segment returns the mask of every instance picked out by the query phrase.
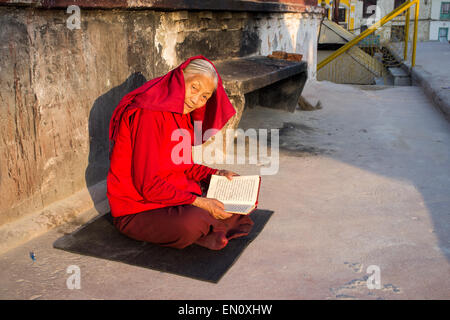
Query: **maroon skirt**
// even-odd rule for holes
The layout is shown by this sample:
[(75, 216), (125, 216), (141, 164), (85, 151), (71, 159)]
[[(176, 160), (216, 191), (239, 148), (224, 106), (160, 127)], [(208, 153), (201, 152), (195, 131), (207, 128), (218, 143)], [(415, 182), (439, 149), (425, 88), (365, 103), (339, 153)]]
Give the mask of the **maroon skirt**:
[(121, 233), (133, 239), (181, 249), (186, 247), (194, 243), (201, 246), (214, 250), (219, 250), (225, 247), (230, 239), (248, 235), (254, 223), (248, 215), (233, 214), (230, 218), (220, 220), (215, 218), (207, 211), (201, 208), (191, 205), (179, 205), (160, 208), (114, 218), (114, 225)]
[[(233, 214), (230, 218), (224, 219), (215, 219), (208, 211), (190, 204), (188, 205), (170, 206), (146, 211), (114, 218), (114, 225), (121, 233), (133, 239), (158, 244), (162, 246), (172, 247), (180, 249), (184, 248), (194, 243), (201, 246), (214, 250), (219, 250), (225, 247), (230, 239), (248, 235), (252, 228), (254, 223), (248, 215)], [(209, 186), (209, 180), (199, 182), (202, 191), (202, 195), (196, 195), (205, 197)]]

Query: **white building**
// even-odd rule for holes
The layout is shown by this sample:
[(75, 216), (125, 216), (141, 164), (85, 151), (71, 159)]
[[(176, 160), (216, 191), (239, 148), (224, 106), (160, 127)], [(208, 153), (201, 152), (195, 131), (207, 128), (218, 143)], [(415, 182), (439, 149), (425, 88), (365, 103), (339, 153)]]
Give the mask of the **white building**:
[[(358, 34), (405, 2), (405, 0), (341, 0), (339, 14), (340, 20), (339, 24), (356, 34)], [(435, 40), (446, 41), (450, 41), (450, 0), (420, 0), (419, 11), (418, 36), (419, 41)], [(404, 16), (399, 16), (375, 33), (380, 39), (380, 41), (388, 41), (401, 35), (404, 31), (405, 20)], [(326, 17), (331, 20), (332, 13), (331, 12), (333, 0), (318, 0), (318, 3), (324, 7), (327, 11)], [(413, 34), (413, 22), (415, 5), (410, 8), (410, 16), (411, 22), (409, 36), (411, 41)]]
[(429, 40), (450, 41), (450, 34), (449, 30), (450, 26), (450, 0), (442, 1), (444, 0), (431, 0), (431, 5), (429, 35)]
[[(359, 25), (362, 31), (391, 12), (396, 8), (403, 4), (406, 0), (358, 0), (356, 6), (355, 28)], [(396, 41), (403, 37), (405, 28), (405, 15), (400, 15), (389, 22), (377, 32), (375, 34), (379, 36), (381, 41), (388, 41), (392, 40)], [(418, 36), (418, 41), (424, 41), (429, 40), (429, 20), (431, 8), (431, 0), (420, 0), (419, 7)], [(410, 22), (409, 37), (412, 41), (413, 33), (413, 23), (415, 15), (415, 6), (410, 7)]]

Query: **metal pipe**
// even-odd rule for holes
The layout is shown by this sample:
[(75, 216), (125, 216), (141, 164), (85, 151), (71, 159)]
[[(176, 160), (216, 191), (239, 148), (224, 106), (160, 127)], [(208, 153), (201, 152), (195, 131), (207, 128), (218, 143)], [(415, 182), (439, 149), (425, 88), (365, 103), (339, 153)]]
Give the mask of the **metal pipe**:
[(409, 32), (410, 14), (410, 9), (409, 7), (406, 11), (405, 27), (405, 31), (404, 48), (404, 59), (406, 62), (407, 58), (407, 54), (409, 37)]
[(419, 11), (419, 1), (416, 1), (415, 12), (414, 28), (413, 43), (412, 53), (411, 68), (415, 66), (416, 50), (418, 25)]

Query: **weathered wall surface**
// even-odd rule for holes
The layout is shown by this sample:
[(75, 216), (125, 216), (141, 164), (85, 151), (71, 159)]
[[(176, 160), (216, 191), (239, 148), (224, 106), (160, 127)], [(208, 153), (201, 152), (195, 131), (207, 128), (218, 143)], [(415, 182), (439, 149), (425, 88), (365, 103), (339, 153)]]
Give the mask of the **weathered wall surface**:
[(0, 4), (11, 5), (32, 6), (36, 8), (66, 8), (71, 5), (76, 5), (82, 8), (111, 9), (122, 9), (126, 8), (139, 9), (147, 9), (184, 10), (219, 10), (242, 11), (250, 11), (291, 12), (300, 12), (307, 7), (316, 6), (317, 0), (219, 0), (221, 1), (213, 0), (75, 0), (0, 0)]
[(310, 13), (274, 13), (182, 11), (169, 12), (148, 10), (82, 10), (80, 29), (67, 29), (66, 21), (69, 16), (65, 10), (6, 7), (0, 7), (0, 198), (0, 225), (13, 221), (106, 178), (108, 167), (108, 126), (112, 112), (123, 95), (150, 79), (165, 73), (190, 56), (201, 54), (213, 60), (257, 54), (270, 54), (274, 49), (302, 53), (310, 65), (310, 77), (315, 77), (316, 43), (320, 14)]

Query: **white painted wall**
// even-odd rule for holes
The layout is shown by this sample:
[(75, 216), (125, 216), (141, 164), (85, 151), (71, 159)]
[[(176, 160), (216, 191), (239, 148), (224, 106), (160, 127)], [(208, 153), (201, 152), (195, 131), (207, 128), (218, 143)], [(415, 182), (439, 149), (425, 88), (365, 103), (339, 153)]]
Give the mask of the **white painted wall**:
[[(361, 24), (362, 18), (363, 6), (363, 2), (361, 1), (357, 1), (355, 6), (354, 21), (354, 28), (356, 29), (361, 27), (362, 23)], [(356, 34), (360, 34), (359, 30), (355, 30)]]
[(450, 42), (450, 21), (431, 21), (430, 24), (430, 29), (429, 40), (438, 40), (439, 28), (448, 28), (449, 30), (447, 34), (447, 40), (449, 40)]
[(430, 0), (431, 2), (431, 19), (434, 20), (440, 20), (440, 16), (441, 4), (443, 2), (449, 2), (449, 0)]
[(282, 51), (303, 54), (303, 61), (306, 61), (308, 65), (308, 79), (316, 79), (317, 51), (318, 30), (321, 22), (321, 15), (309, 13), (285, 13), (283, 14), (274, 14), (266, 19), (260, 19), (257, 24), (259, 37), (261, 41), (260, 55), (266, 55), (270, 54), (274, 51)]
[[(253, 54), (258, 55), (268, 55), (275, 51), (282, 51), (303, 54), (303, 61), (306, 61), (308, 65), (308, 79), (316, 79), (317, 51), (317, 46), (318, 32), (322, 17), (322, 9), (312, 7), (308, 13), (277, 13), (256, 15), (249, 27), (258, 35), (261, 45), (259, 50)], [(173, 23), (182, 19), (187, 20), (187, 14), (182, 15), (180, 12), (174, 12), (169, 15), (162, 15), (162, 20), (155, 34), (155, 46), (165, 61), (171, 68), (176, 66), (179, 62), (176, 49), (177, 44), (183, 42), (187, 34), (186, 29), (183, 24)]]

